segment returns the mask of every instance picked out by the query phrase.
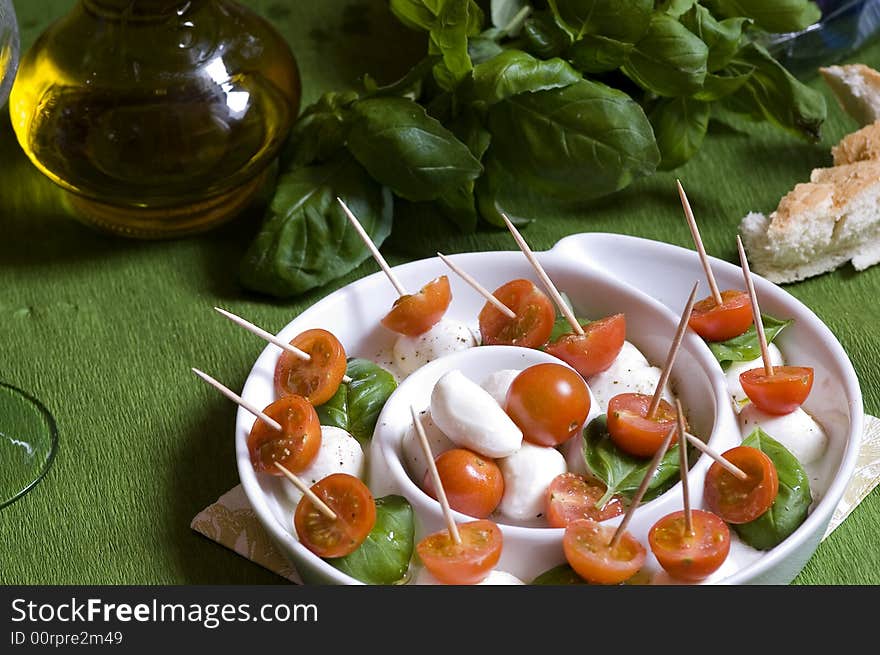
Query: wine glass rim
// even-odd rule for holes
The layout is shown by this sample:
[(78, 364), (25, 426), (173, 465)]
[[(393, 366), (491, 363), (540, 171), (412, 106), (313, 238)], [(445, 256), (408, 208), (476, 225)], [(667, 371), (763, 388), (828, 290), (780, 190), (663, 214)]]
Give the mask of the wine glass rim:
[(40, 482), (45, 478), (55, 458), (59, 443), (57, 424), (54, 417), (42, 402), (27, 391), (8, 383), (0, 381), (0, 387), (14, 391), (33, 404), (39, 411), (46, 422), (50, 437), (50, 449), (41, 469), (37, 475), (26, 485), (13, 495), (6, 499), (0, 499), (0, 510), (4, 509), (27, 494)]

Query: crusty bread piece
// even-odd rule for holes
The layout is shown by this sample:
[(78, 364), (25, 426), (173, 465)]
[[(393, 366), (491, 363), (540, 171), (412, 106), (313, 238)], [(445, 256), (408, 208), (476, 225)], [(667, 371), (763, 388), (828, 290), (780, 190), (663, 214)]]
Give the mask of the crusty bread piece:
[(823, 67), (819, 69), (824, 79), (834, 93), (841, 107), (861, 125), (868, 125), (880, 119), (880, 73), (864, 64), (851, 64), (847, 65)]
[(834, 167), (813, 169), (809, 183), (799, 184), (781, 200), (776, 210), (768, 216), (755, 212), (750, 213), (741, 221), (740, 230), (754, 270), (776, 283), (792, 282), (832, 270), (850, 261), (858, 271), (880, 262), (880, 73), (861, 64), (820, 68), (844, 110), (866, 126), (842, 138), (832, 149)]
[(777, 209), (767, 217), (753, 211), (743, 219), (740, 229), (753, 269), (774, 282), (783, 283), (796, 281), (835, 269), (850, 260), (858, 271), (880, 262), (880, 161), (859, 161), (855, 163), (813, 170), (810, 183), (799, 184), (781, 200)]

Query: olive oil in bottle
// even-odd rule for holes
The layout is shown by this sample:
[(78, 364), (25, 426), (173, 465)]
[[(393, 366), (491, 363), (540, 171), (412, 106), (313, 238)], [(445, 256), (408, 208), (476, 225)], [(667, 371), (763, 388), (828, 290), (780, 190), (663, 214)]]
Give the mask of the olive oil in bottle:
[(23, 57), (10, 97), (10, 115), (19, 142), (33, 163), (66, 192), (77, 217), (98, 228), (127, 236), (157, 238), (200, 232), (236, 215), (258, 193), (298, 111), (301, 91), (298, 70), (289, 46), (268, 22), (236, 3), (225, 0), (80, 0), (69, 13), (48, 28)]

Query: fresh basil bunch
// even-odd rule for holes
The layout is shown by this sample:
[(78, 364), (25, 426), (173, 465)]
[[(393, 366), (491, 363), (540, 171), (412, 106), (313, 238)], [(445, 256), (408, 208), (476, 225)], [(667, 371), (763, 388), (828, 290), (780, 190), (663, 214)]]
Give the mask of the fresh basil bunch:
[(362, 91), (328, 92), (300, 115), (281, 160), (281, 170), (264, 225), (243, 260), (241, 277), (245, 287), (280, 297), (294, 296), (349, 272), (369, 256), (334, 201), (337, 195), (347, 202), (378, 245), (390, 234), (393, 197), (436, 206), (462, 231), (474, 231), (480, 219), (500, 226), (499, 191), (514, 181), (556, 198), (581, 201), (610, 194), (659, 169), (672, 169), (688, 161), (702, 145), (714, 107), (773, 123), (804, 138), (816, 139), (825, 116), (824, 97), (799, 82), (750, 37), (756, 31), (796, 31), (818, 20), (820, 10), (809, 0), (599, 0), (491, 0), (488, 15), (476, 0), (390, 0), (390, 9), (406, 26), (425, 33), (428, 54), (402, 80), (382, 88), (367, 76)]

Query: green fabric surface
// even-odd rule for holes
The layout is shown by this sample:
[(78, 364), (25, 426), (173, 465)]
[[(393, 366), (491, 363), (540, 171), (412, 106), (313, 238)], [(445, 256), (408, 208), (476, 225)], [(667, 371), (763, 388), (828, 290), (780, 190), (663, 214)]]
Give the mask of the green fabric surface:
[[(0, 380), (30, 391), (48, 407), (57, 421), (61, 447), (49, 475), (32, 492), (0, 513), (0, 584), (281, 583), (281, 579), (190, 530), (191, 517), (238, 482), (233, 453), (234, 406), (191, 375), (189, 367), (198, 366), (238, 389), (264, 344), (216, 315), (210, 308), (219, 304), (275, 331), (320, 297), (378, 268), (371, 260), (332, 285), (288, 302), (268, 301), (240, 289), (235, 274), (244, 247), (258, 228), (259, 216), (249, 214), (204, 236), (165, 242), (136, 242), (97, 234), (67, 218), (57, 189), (32, 167), (17, 145), (4, 109), (0, 131)], [(820, 144), (806, 144), (768, 126), (757, 126), (744, 133), (714, 122), (703, 149), (685, 168), (640, 181), (616, 195), (582, 207), (556, 207), (545, 198), (525, 195), (510, 208), (517, 214), (541, 216), (523, 232), (536, 250), (549, 247), (566, 234), (584, 231), (612, 231), (692, 246), (673, 183), (678, 175), (685, 183), (710, 253), (734, 261), (734, 234), (740, 218), (751, 210), (769, 211), (796, 182), (807, 180), (811, 168), (830, 164), (829, 147), (855, 126), (838, 108), (818, 78), (811, 83), (829, 99), (829, 118)], [(268, 18), (285, 34), (298, 58), (304, 81), (304, 104), (326, 90), (355, 86), (365, 71), (385, 83), (404, 71), (424, 50), (423, 38), (397, 24), (382, 0), (323, 0), (319, 2), (245, 1)], [(880, 265), (860, 274), (847, 268), (787, 288), (827, 322), (850, 355), (861, 381), (867, 413), (880, 414), (880, 335), (876, 299), (880, 281)], [(879, 584), (880, 572), (880, 491), (875, 490), (817, 551), (796, 582), (812, 584)], [(394, 233), (383, 250), (393, 264), (444, 252), (514, 248), (508, 233), (484, 226), (474, 235), (462, 235), (433, 215), (402, 208), (396, 213)], [(24, 46), (74, 3), (69, 0), (17, 0)], [(856, 59), (880, 67), (880, 46), (862, 52)]]

